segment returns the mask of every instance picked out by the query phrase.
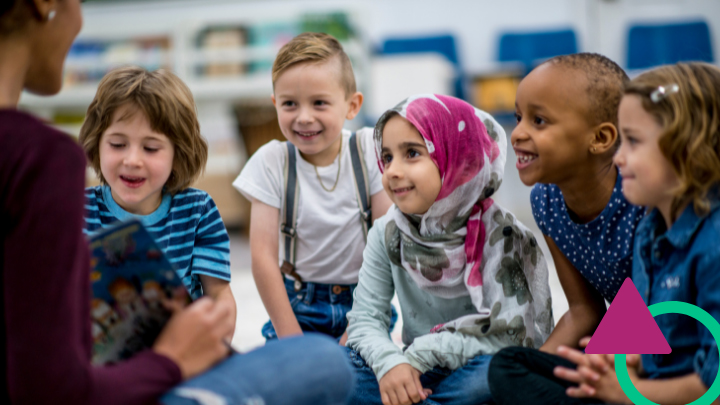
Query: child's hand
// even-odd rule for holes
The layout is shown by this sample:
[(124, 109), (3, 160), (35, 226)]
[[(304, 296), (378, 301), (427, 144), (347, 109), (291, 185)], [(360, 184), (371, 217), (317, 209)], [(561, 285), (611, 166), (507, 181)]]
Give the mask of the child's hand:
[[(557, 355), (576, 364), (578, 368), (574, 369), (559, 366), (554, 369), (554, 375), (559, 378), (578, 384), (582, 390), (588, 384), (599, 380), (601, 376), (610, 371), (610, 366), (606, 359), (605, 355), (589, 354), (584, 354), (583, 352), (564, 346), (559, 346), (557, 350)], [(581, 346), (586, 342), (581, 341)]]
[[(581, 370), (585, 373), (584, 377), (590, 380), (597, 379), (602, 374), (608, 372), (614, 363), (614, 355), (602, 354), (585, 354), (579, 351), (563, 346), (559, 346), (557, 354), (560, 356), (576, 364), (578, 369), (574, 370), (563, 367), (556, 367), (555, 375), (566, 380), (580, 384), (581, 378), (579, 366), (587, 366)], [(639, 355), (627, 355), (627, 362), (630, 367), (636, 367), (639, 362)], [(579, 345), (582, 348), (587, 347), (591, 337), (585, 337), (580, 340)]]
[(178, 312), (182, 310), (189, 305), (190, 301), (187, 290), (184, 286), (177, 286), (172, 292), (172, 297), (164, 297), (161, 302), (165, 309), (172, 313)]
[[(597, 374), (603, 374), (607, 372), (610, 367), (605, 355), (591, 354), (586, 354), (580, 351), (564, 346), (559, 346), (557, 350), (557, 355), (576, 364), (578, 367), (583, 365), (589, 367)], [(556, 376), (574, 382), (579, 383), (578, 371), (562, 367), (557, 367), (556, 370), (560, 370), (560, 375), (556, 372)], [(584, 337), (579, 342), (579, 346), (583, 348), (587, 347), (591, 337)]]
[[(609, 364), (609, 371), (601, 375), (594, 374), (594, 370), (588, 370), (588, 366), (579, 366), (578, 368), (581, 375), (590, 377), (577, 387), (569, 387), (566, 395), (577, 398), (595, 398), (605, 402), (621, 404), (633, 404), (626, 395), (620, 386), (614, 367), (614, 355), (604, 355)], [(628, 355), (628, 373), (631, 380), (635, 383), (639, 379), (637, 370), (639, 366), (639, 355)]]
[(401, 364), (394, 367), (386, 374), (382, 378), (379, 383), (380, 390), (382, 401), (384, 405), (410, 405), (425, 400), (432, 392), (428, 389), (424, 389), (421, 384), (419, 379), (421, 372), (408, 364)]
[[(578, 365), (575, 371), (564, 367), (556, 367), (554, 371), (555, 376), (577, 384), (579, 386), (567, 388), (567, 395), (576, 398), (596, 398), (606, 402), (619, 403), (628, 403), (628, 399), (620, 387), (614, 368), (614, 355), (594, 354), (584, 354), (580, 351), (561, 346), (557, 354)], [(640, 362), (639, 355), (627, 355), (628, 372), (631, 378), (636, 381)], [(583, 347), (587, 346), (588, 338), (584, 338), (579, 345)]]
[(347, 329), (341, 337), (339, 341), (339, 345), (342, 346), (346, 346), (347, 341), (348, 337), (348, 336)]

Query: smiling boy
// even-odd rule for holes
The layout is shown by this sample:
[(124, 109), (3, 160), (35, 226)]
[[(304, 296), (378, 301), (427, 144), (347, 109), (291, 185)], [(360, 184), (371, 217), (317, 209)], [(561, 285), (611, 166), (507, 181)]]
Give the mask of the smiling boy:
[[(339, 42), (328, 34), (304, 33), (293, 39), (279, 51), (272, 69), (273, 89), (272, 100), (277, 112), (280, 129), (288, 142), (273, 141), (263, 146), (252, 156), (233, 185), (252, 202), (250, 233), (253, 275), (270, 320), (261, 331), (266, 340), (300, 334), (306, 331), (320, 332), (340, 339), (343, 344), (347, 323), (346, 314), (352, 307), (352, 294), (357, 283), (362, 260), (367, 223), (385, 214), (391, 203), (383, 189), (378, 166), (375, 158), (372, 129), (362, 129), (353, 136), (343, 126), (345, 121), (356, 117), (362, 105), (364, 95), (357, 91), (351, 63)], [(371, 213), (364, 209), (362, 192), (369, 196)]]

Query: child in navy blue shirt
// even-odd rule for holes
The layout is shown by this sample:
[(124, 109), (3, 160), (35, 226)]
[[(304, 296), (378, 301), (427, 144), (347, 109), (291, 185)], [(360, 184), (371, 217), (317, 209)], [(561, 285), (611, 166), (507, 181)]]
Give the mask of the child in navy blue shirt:
[(517, 166), (521, 180), (527, 185), (535, 185), (531, 193), (533, 215), (547, 242), (561, 283), (569, 304), (569, 311), (561, 317), (555, 329), (540, 350), (553, 354), (559, 345), (577, 347), (580, 338), (593, 333), (606, 311), (605, 300), (612, 301), (624, 279), (631, 274), (632, 243), (635, 226), (643, 214), (641, 209), (628, 204), (622, 194), (622, 179), (612, 159), (618, 145), (617, 110), (627, 76), (619, 66), (604, 56), (588, 53), (553, 57), (538, 67), (522, 80), (517, 91), (516, 106), (517, 125), (512, 134), (511, 139), (517, 158)]
[[(640, 75), (626, 86), (619, 111), (619, 119), (622, 145), (614, 159), (623, 175), (623, 192), (629, 202), (648, 207), (650, 213), (639, 223), (635, 236), (632, 279), (647, 306), (668, 301), (685, 302), (696, 306), (710, 314), (716, 320), (720, 319), (720, 252), (716, 245), (720, 237), (720, 95), (720, 68), (705, 63), (690, 63), (662, 67)], [(718, 376), (718, 344), (706, 327), (691, 317), (678, 314), (664, 314), (654, 318), (673, 351), (668, 354), (628, 355), (628, 373), (638, 392), (653, 403), (674, 404), (689, 404), (705, 394)], [(621, 389), (614, 368), (614, 355), (585, 355), (577, 350), (561, 347), (557, 352), (567, 360), (560, 368), (547, 368), (544, 376), (537, 374), (521, 379), (507, 377), (517, 373), (517, 355), (527, 361), (527, 354), (507, 353), (498, 356), (491, 366), (491, 389), (498, 404), (532, 403), (537, 404), (633, 403)], [(536, 358), (532, 362), (541, 366), (549, 360)], [(531, 388), (537, 384), (543, 385), (542, 393)]]

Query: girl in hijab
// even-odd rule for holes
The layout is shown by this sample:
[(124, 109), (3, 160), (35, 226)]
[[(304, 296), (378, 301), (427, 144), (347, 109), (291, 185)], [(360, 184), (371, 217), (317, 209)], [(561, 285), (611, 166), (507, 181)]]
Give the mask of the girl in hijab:
[[(489, 115), (456, 98), (440, 95), (419, 95), (407, 99), (381, 117), (375, 128), (376, 149), (384, 187), (394, 204), (383, 218), (376, 221), (369, 235), (352, 311), (348, 314), (349, 324), (347, 346), (359, 380), (350, 403), (395, 405), (421, 402), (447, 404), (478, 404), (491, 400), (487, 382), (487, 369), (491, 355), (504, 347), (519, 346), (539, 348), (551, 332), (553, 321), (546, 263), (532, 233), (509, 212), (496, 204), (491, 197), (500, 185), (506, 158), (506, 136), (501, 126)], [(396, 292), (398, 296), (403, 318), (403, 350), (393, 343), (387, 333), (390, 317), (390, 302)]]

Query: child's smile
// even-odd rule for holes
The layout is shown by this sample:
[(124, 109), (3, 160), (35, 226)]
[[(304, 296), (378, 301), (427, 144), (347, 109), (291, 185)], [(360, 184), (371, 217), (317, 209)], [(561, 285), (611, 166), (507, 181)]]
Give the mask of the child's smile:
[(126, 186), (130, 188), (137, 188), (141, 186), (145, 183), (146, 179), (142, 177), (128, 176), (120, 175), (120, 179), (125, 185)]
[(303, 138), (306, 140), (313, 140), (320, 136), (323, 131), (322, 130), (312, 131), (294, 130), (295, 135), (299, 137)]
[(405, 187), (392, 189), (392, 191), (396, 197), (400, 198), (410, 193), (415, 188), (412, 186), (408, 186), (410, 187)]
[(408, 121), (397, 114), (388, 120), (383, 130), (381, 160), (384, 170), (382, 179), (384, 187), (390, 198), (404, 214), (424, 214), (433, 204), (439, 194), (442, 184), (438, 168), (435, 163), (430, 157), (424, 139), (413, 125)]
[(517, 157), (517, 161), (516, 166), (518, 170), (522, 170), (526, 168), (532, 164), (538, 157), (538, 155), (523, 150), (518, 148), (514, 148)]

